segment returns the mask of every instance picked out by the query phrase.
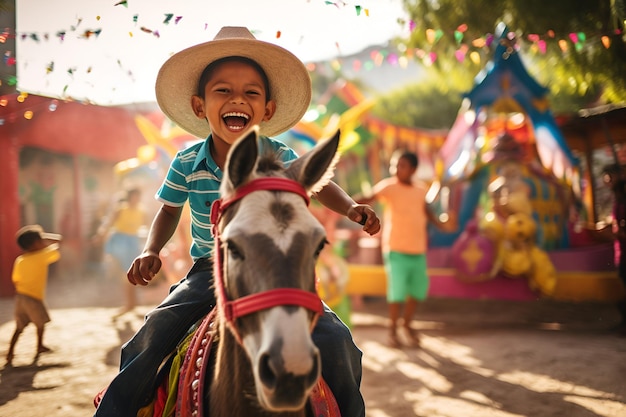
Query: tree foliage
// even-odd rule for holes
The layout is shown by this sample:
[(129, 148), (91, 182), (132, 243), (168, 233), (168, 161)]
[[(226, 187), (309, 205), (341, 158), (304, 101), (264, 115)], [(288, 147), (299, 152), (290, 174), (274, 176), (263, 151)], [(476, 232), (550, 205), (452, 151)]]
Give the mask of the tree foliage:
[(15, 0), (0, 0), (0, 12), (14, 12), (15, 8)]
[[(471, 40), (485, 38), (485, 34), (493, 33), (497, 24), (504, 21), (510, 31), (515, 33), (520, 51), (531, 74), (551, 89), (551, 100), (561, 106), (561, 111), (573, 110), (582, 103), (596, 102), (613, 103), (626, 101), (626, 39), (624, 34), (625, 0), (474, 0), (470, 1), (450, 0), (404, 0), (406, 10), (415, 26), (409, 39), (404, 40), (410, 48), (438, 54), (433, 68), (441, 74), (453, 74), (460, 77), (473, 78), (490, 57), (491, 49), (478, 43), (474, 45)], [(455, 54), (462, 45), (466, 45), (468, 54), (473, 51), (481, 55), (479, 64), (467, 58), (460, 63)], [(528, 38), (534, 33), (546, 42), (545, 54), (538, 50), (536, 42)], [(571, 33), (583, 34), (575, 46), (569, 39)], [(559, 44), (560, 39), (568, 40), (568, 49), (564, 52)], [(603, 35), (610, 40), (610, 46), (606, 48), (602, 40)], [(438, 31), (436, 41), (432, 39), (432, 30)], [(427, 34), (430, 28), (431, 36)]]
[(463, 95), (468, 89), (454, 83), (439, 79), (438, 74), (430, 74), (424, 82), (393, 91), (378, 98), (372, 111), (374, 115), (395, 125), (417, 127), (428, 129), (449, 129), (453, 124), (463, 99)]

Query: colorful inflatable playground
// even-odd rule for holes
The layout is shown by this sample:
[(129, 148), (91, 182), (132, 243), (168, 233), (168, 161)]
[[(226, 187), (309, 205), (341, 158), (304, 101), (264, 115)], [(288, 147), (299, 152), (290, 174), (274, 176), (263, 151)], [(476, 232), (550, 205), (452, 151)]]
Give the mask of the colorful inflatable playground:
[[(501, 26), (500, 41), (494, 48), (493, 58), (476, 78), (474, 88), (466, 94), (457, 118), (440, 147), (433, 147), (438, 135), (429, 138), (432, 147), (413, 146), (434, 174), (431, 184), (431, 207), (442, 216), (454, 210), (460, 226), (456, 233), (443, 233), (433, 228), (429, 232), (430, 246), (428, 261), (431, 283), (430, 296), (531, 300), (544, 297), (566, 300), (615, 300), (624, 291), (616, 275), (612, 243), (592, 239), (593, 231), (579, 225), (584, 209), (581, 199), (586, 191), (581, 189), (581, 162), (574, 156), (553, 117), (546, 97), (548, 89), (536, 82), (526, 70), (511, 40), (506, 37), (507, 29)], [(345, 291), (350, 294), (383, 295), (385, 291), (385, 275), (381, 263), (361, 258), (349, 264), (350, 278)], [(409, 140), (399, 145), (410, 147)], [(364, 119), (364, 127), (373, 124)], [(370, 259), (375, 258), (370, 248)]]

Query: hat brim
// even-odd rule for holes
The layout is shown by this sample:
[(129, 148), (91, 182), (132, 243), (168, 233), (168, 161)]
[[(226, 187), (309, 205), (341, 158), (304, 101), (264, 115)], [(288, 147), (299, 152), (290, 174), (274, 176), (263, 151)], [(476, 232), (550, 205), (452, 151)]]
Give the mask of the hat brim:
[(201, 74), (207, 65), (219, 59), (232, 56), (239, 56), (251, 59), (258, 63), (266, 73), (269, 81), (271, 97), (276, 103), (276, 110), (271, 120), (260, 123), (260, 133), (267, 136), (274, 136), (289, 129), (299, 122), (309, 107), (311, 99), (311, 81), (307, 69), (297, 57), (285, 49), (276, 45), (254, 39), (220, 39), (193, 46), (177, 53), (168, 59), (162, 66), (157, 76), (155, 89), (157, 102), (165, 115), (185, 130), (198, 137), (205, 138), (211, 133), (207, 120), (198, 118), (192, 110), (191, 99), (197, 92), (197, 85)]
[(22, 235), (26, 233), (37, 233), (40, 237), (42, 239), (61, 240), (61, 235), (52, 233), (48, 233), (44, 231), (43, 227), (37, 224), (32, 225), (27, 225), (20, 228), (16, 233), (16, 238), (18, 238)]
[(46, 239), (58, 241), (62, 238), (60, 234), (48, 233), (41, 233), (40, 235), (42, 239)]

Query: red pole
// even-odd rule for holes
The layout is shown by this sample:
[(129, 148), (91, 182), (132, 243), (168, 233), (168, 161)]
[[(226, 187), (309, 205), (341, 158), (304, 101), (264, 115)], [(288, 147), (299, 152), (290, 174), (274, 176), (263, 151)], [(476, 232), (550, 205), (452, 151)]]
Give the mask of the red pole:
[(0, 210), (0, 253), (0, 297), (8, 297), (14, 295), (14, 288), (11, 277), (13, 263), (16, 257), (20, 254), (20, 250), (15, 240), (15, 232), (20, 228), (20, 209), (18, 185), (19, 159), (19, 148), (16, 137), (9, 128), (9, 134), (6, 136), (0, 135), (0, 164), (3, 168), (0, 177), (0, 188), (2, 195), (2, 210)]

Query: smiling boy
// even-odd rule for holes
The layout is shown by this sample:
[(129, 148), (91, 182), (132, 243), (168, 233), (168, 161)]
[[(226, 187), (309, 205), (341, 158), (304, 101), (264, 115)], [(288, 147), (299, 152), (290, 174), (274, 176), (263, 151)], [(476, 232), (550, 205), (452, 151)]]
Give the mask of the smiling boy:
[[(268, 137), (288, 130), (301, 119), (308, 107), (311, 97), (311, 85), (308, 73), (301, 61), (284, 49), (272, 44), (256, 40), (246, 28), (224, 27), (213, 40), (184, 50), (172, 56), (161, 68), (156, 83), (157, 100), (164, 113), (172, 120), (192, 134), (207, 139), (178, 153), (174, 159), (163, 183), (156, 196), (163, 204), (153, 222), (142, 254), (136, 258), (127, 275), (132, 284), (146, 286), (162, 267), (159, 253), (174, 233), (185, 203), (189, 202), (192, 217), (191, 230), (193, 240), (190, 252), (195, 263), (186, 277), (172, 287), (167, 298), (147, 315), (145, 324), (122, 348), (120, 372), (108, 388), (96, 412), (96, 416), (135, 416), (138, 409), (148, 404), (154, 393), (157, 368), (193, 324), (209, 312), (215, 304), (212, 283), (212, 254), (214, 245), (209, 214), (212, 203), (218, 198), (223, 169), (230, 146), (251, 126), (259, 124), (261, 135), (259, 142), (260, 152), (274, 152), (286, 165), (298, 156), (283, 143)], [(349, 330), (327, 306), (312, 334), (322, 356), (322, 375), (334, 393), (343, 416), (365, 416), (364, 403), (359, 388), (361, 376), (361, 352), (354, 344)], [(371, 207), (355, 203), (340, 187), (331, 182), (315, 196), (324, 205), (356, 222), (366, 219), (363, 230), (371, 234), (379, 232), (380, 222)]]

